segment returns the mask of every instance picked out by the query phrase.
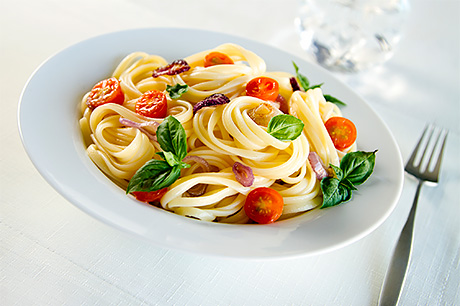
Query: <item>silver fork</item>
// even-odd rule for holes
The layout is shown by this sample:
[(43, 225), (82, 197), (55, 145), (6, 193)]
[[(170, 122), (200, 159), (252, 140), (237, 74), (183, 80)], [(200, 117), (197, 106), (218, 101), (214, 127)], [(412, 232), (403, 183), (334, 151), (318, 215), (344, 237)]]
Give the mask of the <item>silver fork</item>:
[[(403, 228), (393, 254), (384, 282), (379, 299), (379, 305), (383, 306), (392, 305), (397, 305), (400, 297), (411, 255), (414, 230), (414, 220), (419, 196), (422, 185), (426, 182), (437, 184), (439, 175), (442, 157), (448, 132), (430, 125), (427, 125), (420, 139), (406, 165), (405, 171), (414, 176), (418, 179), (418, 184), (412, 206), (407, 220)], [(437, 136), (432, 140), (435, 129)]]

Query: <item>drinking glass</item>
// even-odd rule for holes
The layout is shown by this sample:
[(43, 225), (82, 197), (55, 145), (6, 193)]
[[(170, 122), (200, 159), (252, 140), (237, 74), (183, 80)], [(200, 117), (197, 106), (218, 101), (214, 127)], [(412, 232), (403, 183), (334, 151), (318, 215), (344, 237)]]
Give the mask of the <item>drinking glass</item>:
[(395, 47), (399, 41), (410, 9), (408, 0), (300, 0), (299, 12), (295, 21), (296, 27), (300, 35), (300, 45), (305, 50), (321, 65), (332, 71), (351, 72), (361, 71), (382, 63), (392, 57)]

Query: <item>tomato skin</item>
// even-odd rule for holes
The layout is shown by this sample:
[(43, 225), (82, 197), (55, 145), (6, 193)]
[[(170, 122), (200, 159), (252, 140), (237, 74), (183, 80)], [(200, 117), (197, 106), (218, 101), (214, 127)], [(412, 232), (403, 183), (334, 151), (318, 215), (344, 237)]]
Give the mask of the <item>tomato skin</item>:
[(124, 95), (121, 88), (120, 83), (116, 78), (110, 78), (101, 81), (96, 84), (92, 89), (89, 94), (86, 102), (87, 106), (92, 110), (101, 105), (109, 103), (123, 104), (124, 100)]
[(271, 188), (265, 187), (259, 187), (252, 190), (247, 196), (244, 207), (245, 212), (248, 217), (254, 221), (260, 224), (267, 224), (275, 222), (281, 215), (283, 210), (284, 201), (281, 195), (275, 190)]
[(331, 117), (326, 121), (325, 126), (329, 134), (336, 149), (343, 150), (349, 147), (356, 141), (357, 135), (357, 131), (355, 126), (353, 122), (347, 118), (341, 117)]
[(225, 54), (224, 54), (220, 52), (211, 52), (205, 56), (204, 63), (204, 67), (206, 67), (223, 64), (234, 64), (233, 60)]
[(246, 95), (256, 97), (263, 100), (268, 101), (274, 101), (278, 98), (279, 92), (279, 85), (277, 81), (271, 78), (265, 77), (257, 77), (248, 82), (246, 86)]
[(151, 118), (165, 118), (167, 114), (167, 101), (166, 96), (163, 92), (156, 90), (151, 90), (146, 92), (140, 97), (136, 103), (135, 108), (136, 113), (143, 116)]
[(168, 190), (167, 186), (166, 188), (161, 189), (156, 191), (148, 192), (147, 192), (138, 191), (130, 193), (138, 200), (144, 202), (152, 202), (159, 201), (164, 195)]

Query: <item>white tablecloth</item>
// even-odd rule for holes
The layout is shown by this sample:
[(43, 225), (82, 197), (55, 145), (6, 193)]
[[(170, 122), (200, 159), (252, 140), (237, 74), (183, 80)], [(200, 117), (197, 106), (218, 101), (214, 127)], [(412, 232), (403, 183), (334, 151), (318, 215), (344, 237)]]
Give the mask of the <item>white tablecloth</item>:
[[(143, 27), (183, 27), (215, 30), (264, 42), (303, 57), (293, 23), (297, 7), (295, 0), (274, 1), (248, 0), (218, 1), (96, 0), (18, 0), (10, 1), (2, 0), (0, 6), (1, 60), (0, 199), (0, 300), (2, 305), (328, 305), (375, 305), (396, 240), (408, 214), (417, 183), (406, 175), (403, 193), (397, 207), (385, 223), (367, 237), (342, 249), (318, 256), (274, 261), (250, 261), (201, 256), (161, 248), (101, 223), (81, 211), (65, 200), (44, 181), (27, 157), (20, 140), (16, 122), (17, 105), (22, 88), (30, 75), (42, 61), (62, 49), (81, 40), (111, 31)], [(394, 134), (406, 161), (426, 122), (433, 122), (450, 130), (440, 184), (436, 187), (423, 187), (416, 219), (416, 233), (412, 260), (402, 296), (402, 305), (459, 305), (460, 207), (459, 192), (460, 50), (460, 2), (456, 0), (414, 0), (406, 34), (393, 58), (382, 66), (356, 75), (336, 75), (363, 97), (381, 116)]]

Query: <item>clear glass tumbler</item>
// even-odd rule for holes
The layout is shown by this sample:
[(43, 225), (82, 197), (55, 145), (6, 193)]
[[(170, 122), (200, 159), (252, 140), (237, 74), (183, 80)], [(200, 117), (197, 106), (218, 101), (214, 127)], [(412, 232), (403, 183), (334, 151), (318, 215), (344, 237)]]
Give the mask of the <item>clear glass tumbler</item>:
[(388, 60), (393, 54), (394, 48), (399, 41), (402, 33), (403, 26), (407, 18), (409, 10), (408, 0), (300, 0), (300, 9), (295, 23), (300, 35), (300, 41), (302, 48), (312, 55), (318, 63), (332, 71), (353, 72), (364, 70)]

